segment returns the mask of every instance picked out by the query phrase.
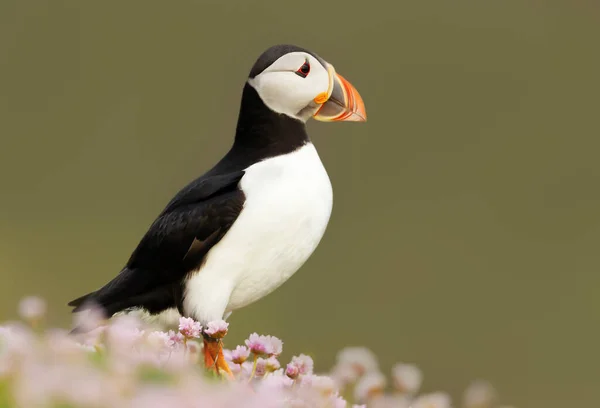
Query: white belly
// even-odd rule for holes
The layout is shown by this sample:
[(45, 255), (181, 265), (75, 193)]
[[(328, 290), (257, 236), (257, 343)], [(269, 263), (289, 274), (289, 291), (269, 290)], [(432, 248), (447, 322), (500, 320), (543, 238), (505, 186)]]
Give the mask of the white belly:
[(245, 205), (236, 221), (220, 242), (210, 250), (202, 267), (187, 281), (184, 305), (186, 313), (205, 323), (211, 320), (221, 319), (225, 313), (247, 305), (265, 296), (281, 285), (295, 273), (314, 251), (325, 231), (332, 210), (332, 190), (328, 176), (313, 145), (309, 143), (292, 153), (264, 160), (247, 168), (240, 185), (246, 196)]

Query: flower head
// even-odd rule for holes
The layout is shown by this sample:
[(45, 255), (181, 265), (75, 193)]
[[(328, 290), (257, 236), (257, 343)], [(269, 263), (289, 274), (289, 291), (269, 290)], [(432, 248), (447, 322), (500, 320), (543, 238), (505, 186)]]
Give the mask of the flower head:
[(19, 304), (19, 312), (20, 316), (26, 320), (31, 321), (35, 321), (43, 318), (46, 312), (46, 302), (42, 299), (38, 297), (34, 296), (29, 296), (22, 299)]
[(211, 337), (215, 339), (219, 339), (224, 337), (227, 333), (229, 324), (223, 320), (213, 321), (209, 322), (204, 332)]
[(301, 375), (313, 374), (314, 363), (311, 357), (304, 354), (300, 354), (299, 356), (294, 356), (292, 359), (291, 364), (295, 365), (298, 369), (298, 373)]
[(422, 382), (422, 372), (416, 365), (397, 363), (392, 369), (392, 373), (395, 389), (401, 393), (412, 395), (416, 394), (420, 387)]
[(374, 353), (370, 350), (364, 347), (348, 347), (339, 352), (337, 356), (338, 364), (351, 366), (359, 375), (368, 372), (378, 370), (378, 364)]
[(170, 342), (171, 347), (176, 347), (183, 344), (185, 336), (180, 332), (176, 332), (172, 330), (169, 330), (168, 334)]
[(285, 376), (275, 373), (265, 377), (261, 382), (260, 386), (262, 390), (269, 391), (275, 389), (282, 389), (291, 386), (294, 382), (289, 378)]
[(258, 358), (256, 362), (255, 377), (259, 378), (264, 376), (267, 372), (267, 360), (263, 358)]
[(282, 353), (283, 343), (280, 339), (274, 336), (267, 336), (268, 340), (269, 341), (271, 346), (270, 349), (269, 354), (272, 356), (278, 356)]
[(162, 350), (171, 348), (174, 344), (171, 339), (169, 334), (161, 331), (154, 331), (149, 333), (147, 337), (147, 341), (149, 345), (153, 348), (157, 350)]
[(266, 368), (268, 372), (273, 372), (277, 370), (281, 367), (279, 362), (275, 356), (270, 356), (266, 361)]
[(286, 366), (285, 375), (292, 379), (296, 379), (297, 378), (299, 374), (299, 370), (298, 366), (292, 363), (290, 363)]
[(300, 377), (299, 381), (301, 386), (308, 387), (325, 395), (333, 395), (336, 390), (335, 382), (329, 377), (319, 375), (309, 374)]
[(259, 335), (256, 333), (252, 333), (246, 341), (245, 339), (245, 344), (252, 353), (258, 356), (270, 354), (271, 346), (269, 339), (265, 336)]
[(372, 371), (364, 375), (357, 383), (354, 391), (356, 399), (361, 402), (364, 402), (370, 399), (376, 395), (382, 394), (386, 385), (386, 380), (385, 376), (381, 373), (377, 371)]
[(248, 359), (250, 352), (246, 346), (238, 346), (233, 350), (231, 352), (231, 361), (236, 364), (242, 364)]
[(99, 334), (98, 330), (104, 330), (107, 325), (103, 325), (105, 317), (103, 310), (99, 306), (92, 302), (86, 302), (87, 308), (74, 314), (73, 319), (73, 323), (74, 327), (78, 328), (87, 335), (84, 336), (90, 335), (92, 331), (97, 331), (94, 333)]
[(491, 384), (485, 381), (479, 380), (470, 384), (465, 391), (463, 398), (463, 405), (467, 408), (488, 408), (495, 407), (497, 398), (495, 389), (493, 388)]
[(341, 388), (349, 384), (352, 384), (357, 381), (359, 377), (359, 373), (357, 373), (353, 367), (347, 364), (343, 364), (337, 363), (333, 368), (330, 375), (337, 382), (339, 387)]
[(179, 330), (182, 335), (186, 338), (199, 338), (201, 334), (202, 327), (199, 322), (197, 322), (190, 318), (186, 317), (181, 317), (179, 321)]

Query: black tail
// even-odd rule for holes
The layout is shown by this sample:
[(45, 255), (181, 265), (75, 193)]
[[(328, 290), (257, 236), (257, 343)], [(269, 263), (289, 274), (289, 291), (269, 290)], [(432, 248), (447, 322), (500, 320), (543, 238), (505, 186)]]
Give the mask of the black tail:
[(157, 284), (147, 279), (148, 274), (141, 270), (125, 268), (112, 280), (99, 290), (87, 294), (71, 301), (67, 304), (73, 307), (72, 312), (79, 312), (91, 308), (99, 308), (107, 319), (117, 313), (129, 309), (142, 308), (153, 314), (172, 307), (180, 307), (182, 300), (182, 288), (180, 282), (161, 282)]
[(74, 308), (71, 312), (78, 312), (85, 309), (85, 305), (88, 303), (92, 303), (94, 301), (93, 299), (97, 292), (95, 291), (90, 293), (89, 293), (80, 297), (69, 302), (68, 305)]

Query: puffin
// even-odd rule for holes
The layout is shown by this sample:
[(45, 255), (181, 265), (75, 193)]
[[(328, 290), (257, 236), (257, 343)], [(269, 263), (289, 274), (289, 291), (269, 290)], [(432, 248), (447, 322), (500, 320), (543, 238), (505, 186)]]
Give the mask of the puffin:
[[(152, 316), (169, 313), (192, 318), (206, 328), (209, 322), (228, 318), (231, 313), (268, 295), (290, 278), (313, 253), (324, 234), (332, 211), (332, 187), (328, 175), (306, 130), (306, 123), (310, 118), (326, 122), (363, 122), (367, 120), (364, 102), (354, 86), (338, 73), (332, 65), (313, 52), (295, 45), (282, 44), (269, 47), (256, 60), (243, 87), (233, 144), (224, 157), (205, 173), (182, 188), (170, 201), (150, 226), (120, 272), (101, 288), (69, 302), (73, 312), (82, 312), (95, 306), (107, 319), (117, 314), (140, 311)], [(218, 373), (232, 374), (222, 354), (222, 342), (203, 333), (205, 365)]]

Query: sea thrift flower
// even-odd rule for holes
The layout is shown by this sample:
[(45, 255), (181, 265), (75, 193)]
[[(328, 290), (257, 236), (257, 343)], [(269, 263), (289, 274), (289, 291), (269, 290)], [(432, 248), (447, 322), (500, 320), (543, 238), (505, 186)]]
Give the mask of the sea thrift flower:
[(245, 379), (250, 378), (253, 368), (253, 362), (249, 360), (241, 364), (241, 374), (240, 379)]
[(283, 343), (280, 339), (274, 336), (267, 336), (268, 340), (270, 343), (269, 355), (274, 356), (278, 356), (282, 353)]
[(348, 365), (354, 368), (360, 376), (366, 372), (377, 371), (378, 369), (378, 365), (376, 357), (372, 351), (364, 347), (348, 347), (339, 352), (337, 356), (338, 364), (344, 365)]
[(207, 327), (204, 332), (211, 337), (215, 339), (219, 339), (224, 337), (227, 333), (229, 324), (223, 320), (219, 320), (215, 321), (212, 321), (208, 323)]
[(155, 331), (148, 334), (147, 339), (149, 345), (159, 351), (171, 348), (174, 344), (170, 337), (171, 336), (167, 333), (159, 331)]
[(199, 338), (201, 334), (202, 326), (197, 322), (190, 318), (186, 317), (181, 317), (179, 321), (179, 330), (185, 338)]
[(140, 330), (136, 325), (137, 321), (131, 317), (125, 316), (119, 316), (113, 320), (112, 324), (107, 328), (106, 333), (107, 346), (112, 348), (116, 351), (128, 353), (131, 351), (131, 348), (138, 344), (142, 340), (145, 333), (144, 330)]
[(395, 387), (400, 393), (412, 395), (416, 394), (422, 383), (422, 372), (417, 366), (410, 364), (405, 364), (399, 363), (392, 367), (392, 375)]
[(299, 370), (298, 366), (292, 363), (289, 363), (286, 367), (285, 374), (291, 379), (295, 379), (297, 378), (299, 374)]
[(290, 364), (296, 366), (298, 370), (298, 374), (303, 375), (308, 374), (312, 374), (314, 365), (313, 359), (309, 356), (302, 354), (298, 356), (294, 356)]
[[(137, 317), (127, 314), (110, 319), (91, 336), (70, 336), (67, 330), (49, 329), (42, 332), (22, 323), (0, 328), (0, 403), (10, 401), (16, 406), (33, 407), (67, 406), (97, 408), (117, 407), (146, 408), (169, 406), (177, 407), (270, 408), (347, 408), (351, 405), (340, 396), (351, 391), (338, 389), (339, 378), (359, 378), (354, 388), (359, 399), (371, 408), (450, 408), (450, 399), (445, 393), (434, 393), (413, 398), (422, 380), (422, 375), (416, 367), (398, 363), (392, 371), (395, 386), (400, 392), (383, 394), (386, 379), (376, 368), (376, 361), (369, 359), (370, 352), (358, 347), (341, 353), (332, 377), (313, 374), (313, 360), (305, 355), (294, 356), (284, 371), (276, 356), (282, 351), (282, 342), (275, 337), (253, 334), (246, 342), (250, 348), (241, 345), (232, 350), (223, 350), (223, 355), (230, 364), (234, 377), (231, 381), (209, 381), (197, 363), (201, 356), (200, 325), (191, 319), (181, 319), (181, 332), (164, 332), (142, 323)], [(484, 408), (497, 407), (492, 387), (485, 382), (475, 382), (465, 392), (465, 408)], [(224, 333), (220, 324), (207, 326), (207, 334)], [(367, 408), (354, 404), (352, 408)], [(248, 359), (252, 351), (255, 358)]]
[(19, 304), (19, 315), (23, 318), (28, 321), (35, 321), (39, 320), (45, 316), (46, 310), (46, 302), (42, 299), (38, 297), (33, 296), (29, 296), (22, 299)]
[(351, 366), (347, 364), (343, 364), (337, 363), (334, 367), (331, 372), (331, 377), (338, 383), (338, 387), (342, 388), (347, 385), (356, 382), (359, 377), (359, 373)]
[(264, 376), (267, 372), (267, 360), (263, 358), (258, 358), (256, 362), (255, 377), (259, 378)]
[(256, 333), (252, 333), (246, 341), (245, 339), (245, 344), (252, 353), (258, 356), (267, 355), (271, 353), (272, 347), (269, 339), (265, 336), (260, 335), (260, 336)]
[(248, 359), (250, 352), (246, 346), (237, 346), (231, 353), (231, 361), (236, 364), (242, 364)]
[(497, 396), (495, 390), (489, 382), (479, 380), (481, 381), (476, 381), (470, 384), (465, 391), (463, 398), (463, 404), (465, 408), (489, 408), (496, 407), (497, 403)]
[(368, 400), (377, 395), (382, 394), (385, 388), (386, 384), (386, 380), (385, 376), (381, 373), (377, 371), (373, 371), (366, 374), (360, 379), (356, 385), (354, 392), (356, 400), (363, 402)]
[(423, 395), (414, 400), (411, 408), (451, 408), (451, 400), (449, 396), (445, 393), (439, 392), (433, 392), (435, 393), (427, 394)]
[(180, 332), (176, 332), (172, 330), (169, 330), (168, 334), (170, 342), (171, 347), (176, 347), (183, 344), (185, 339), (184, 335)]
[(336, 388), (335, 383), (330, 377), (311, 374), (307, 374), (300, 377), (299, 381), (301, 386), (311, 388), (325, 395), (330, 395), (336, 392)]
[(273, 372), (279, 369), (280, 368), (280, 364), (276, 357), (274, 356), (270, 356), (266, 361), (266, 370), (269, 372)]
[(289, 387), (293, 384), (293, 381), (289, 378), (276, 372), (266, 377), (261, 381), (260, 388), (262, 390), (271, 390), (276, 389), (280, 390)]
[(75, 313), (73, 317), (73, 325), (84, 333), (84, 337), (89, 338), (92, 334), (92, 330), (97, 334), (103, 332), (107, 327), (102, 325), (105, 318), (102, 309), (93, 303), (86, 303), (88, 308), (80, 312)]

